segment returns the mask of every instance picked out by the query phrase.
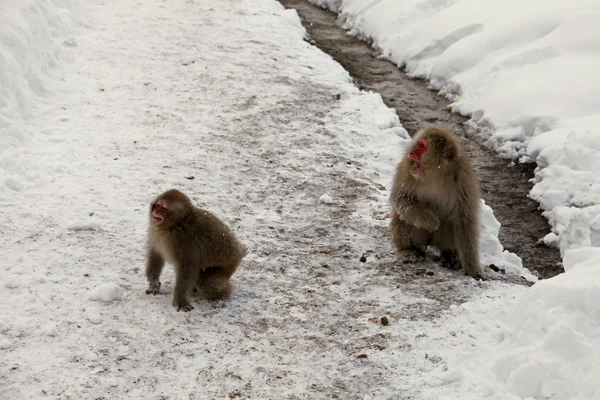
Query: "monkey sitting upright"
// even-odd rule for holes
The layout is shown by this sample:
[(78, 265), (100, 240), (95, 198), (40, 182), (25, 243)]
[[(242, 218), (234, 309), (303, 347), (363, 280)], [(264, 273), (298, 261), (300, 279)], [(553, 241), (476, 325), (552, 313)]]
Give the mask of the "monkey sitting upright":
[(195, 288), (208, 299), (216, 299), (230, 296), (232, 289), (229, 279), (236, 270), (247, 252), (247, 248), (238, 241), (228, 227), (214, 215), (207, 211), (194, 206), (189, 198), (178, 190), (172, 189), (160, 195), (151, 203), (149, 215), (148, 243), (146, 273), (149, 284), (146, 294), (158, 294), (161, 284), (159, 280), (165, 261), (173, 264), (176, 274), (173, 303), (177, 310), (189, 311), (193, 309), (188, 299), (190, 292)]
[(480, 197), (479, 184), (466, 153), (458, 140), (451, 132), (439, 127), (428, 127), (418, 133), (407, 150), (406, 154), (397, 167), (390, 198), (392, 210), (392, 220), (390, 226), (393, 242), (397, 250), (413, 249), (423, 251), (429, 244), (439, 249), (443, 263), (452, 267), (462, 266), (465, 273), (474, 277), (483, 278), (483, 272), (479, 259), (479, 227)]

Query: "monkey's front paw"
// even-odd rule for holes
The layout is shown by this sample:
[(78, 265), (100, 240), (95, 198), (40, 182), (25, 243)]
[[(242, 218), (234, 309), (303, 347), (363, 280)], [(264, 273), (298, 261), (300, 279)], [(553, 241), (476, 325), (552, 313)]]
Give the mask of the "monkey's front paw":
[(160, 286), (161, 288), (161, 283), (158, 281), (154, 282), (151, 282), (149, 286), (146, 290), (146, 294), (151, 294), (155, 295), (159, 294)]
[(190, 304), (187, 302), (182, 302), (180, 303), (175, 305), (177, 309), (178, 313), (180, 311), (188, 312), (195, 308)]
[(433, 232), (437, 230), (440, 226), (441, 222), (439, 218), (435, 213), (430, 210), (426, 210), (423, 214), (421, 219), (417, 222), (416, 226), (421, 229), (425, 230), (428, 232)]

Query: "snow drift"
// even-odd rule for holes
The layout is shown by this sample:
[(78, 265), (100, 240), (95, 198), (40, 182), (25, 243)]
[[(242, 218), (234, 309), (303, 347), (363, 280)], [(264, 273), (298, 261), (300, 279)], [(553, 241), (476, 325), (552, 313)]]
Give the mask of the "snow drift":
[(598, 323), (600, 315), (600, 271), (597, 266), (600, 262), (600, 251), (596, 248), (582, 248), (568, 251), (565, 255), (565, 267), (568, 272), (554, 278), (540, 281), (524, 293), (514, 307), (512, 315), (501, 315), (502, 304), (496, 303), (498, 311), (484, 306), (483, 311), (477, 312), (476, 301), (462, 305), (467, 315), (479, 325), (494, 317), (488, 313), (497, 313), (499, 328), (496, 333), (496, 342), (479, 339), (477, 349), (471, 354), (464, 355), (457, 352), (449, 358), (448, 370), (444, 374), (459, 376), (458, 380), (430, 389), (436, 394), (448, 399), (475, 400), (490, 398), (497, 400), (513, 400), (524, 399), (587, 400), (600, 398), (600, 384), (597, 378), (600, 371), (600, 327)]
[(0, 198), (13, 191), (22, 190), (25, 185), (36, 178), (36, 170), (31, 165), (24, 144), (40, 132), (33, 132), (27, 127), (25, 120), (33, 109), (43, 104), (45, 98), (48, 94), (47, 87), (50, 78), (49, 69), (55, 65), (62, 45), (69, 30), (69, 19), (65, 9), (66, 3), (62, 0), (9, 0), (0, 2)]
[(568, 273), (549, 280), (541, 281), (524, 294), (517, 306), (510, 323), (511, 328), (508, 336), (500, 346), (500, 354), (492, 365), (492, 370), (498, 380), (504, 383), (508, 392), (523, 398), (548, 399), (597, 399), (600, 395), (599, 372), (600, 327), (597, 325), (600, 314), (600, 272), (597, 267), (600, 262), (600, 251), (596, 251), (594, 256), (582, 262), (577, 262), (572, 265), (564, 263)]

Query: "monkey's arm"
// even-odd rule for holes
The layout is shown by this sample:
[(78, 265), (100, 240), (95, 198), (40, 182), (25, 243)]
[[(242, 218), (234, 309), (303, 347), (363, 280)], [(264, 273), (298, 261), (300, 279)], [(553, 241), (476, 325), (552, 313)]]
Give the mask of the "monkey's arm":
[(160, 288), (161, 284), (159, 279), (165, 262), (163, 257), (150, 246), (147, 253), (146, 276), (149, 282), (149, 286), (146, 291), (146, 295), (151, 293), (155, 295), (159, 293)]
[(393, 210), (401, 220), (405, 221), (407, 224), (415, 226), (416, 228), (425, 230), (429, 232), (436, 231), (440, 225), (440, 219), (434, 212), (426, 208), (415, 199), (404, 195), (399, 195), (395, 200), (393, 205)]

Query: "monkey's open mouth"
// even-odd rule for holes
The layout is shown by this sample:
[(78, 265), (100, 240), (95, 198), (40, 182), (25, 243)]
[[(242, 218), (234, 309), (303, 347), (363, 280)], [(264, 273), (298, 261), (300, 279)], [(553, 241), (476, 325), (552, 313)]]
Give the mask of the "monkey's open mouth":
[(165, 219), (164, 215), (154, 212), (152, 214), (152, 224), (157, 225), (161, 224), (164, 220)]
[(411, 168), (411, 172), (415, 173), (416, 172), (420, 169), (420, 162), (416, 161), (415, 160)]

